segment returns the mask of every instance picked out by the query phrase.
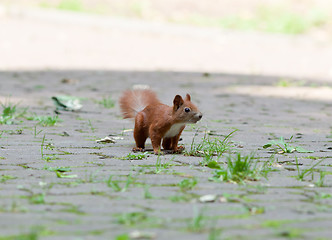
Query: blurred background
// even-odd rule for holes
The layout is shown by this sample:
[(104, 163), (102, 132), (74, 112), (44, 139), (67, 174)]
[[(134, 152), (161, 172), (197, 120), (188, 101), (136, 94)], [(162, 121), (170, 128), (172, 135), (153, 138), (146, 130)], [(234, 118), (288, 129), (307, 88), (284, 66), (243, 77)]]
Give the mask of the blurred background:
[(167, 71), (214, 72), (244, 74), (290, 76), (290, 77), (332, 79), (332, 1), (326, 0), (144, 0), (0, 0), (0, 70), (86, 69)]

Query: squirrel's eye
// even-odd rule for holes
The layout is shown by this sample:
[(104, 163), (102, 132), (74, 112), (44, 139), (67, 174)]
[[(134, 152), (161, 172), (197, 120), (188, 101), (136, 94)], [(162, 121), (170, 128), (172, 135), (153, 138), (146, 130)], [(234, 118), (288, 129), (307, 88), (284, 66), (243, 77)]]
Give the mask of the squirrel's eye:
[(190, 108), (185, 108), (185, 110), (184, 108), (185, 112), (188, 112), (186, 113), (190, 112)]

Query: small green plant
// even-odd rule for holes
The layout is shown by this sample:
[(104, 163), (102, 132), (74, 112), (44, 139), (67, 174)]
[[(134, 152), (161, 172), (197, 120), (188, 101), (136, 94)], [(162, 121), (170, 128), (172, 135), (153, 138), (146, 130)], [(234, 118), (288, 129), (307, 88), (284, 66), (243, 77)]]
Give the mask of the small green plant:
[(215, 156), (218, 160), (222, 155), (222, 154), (229, 150), (231, 147), (230, 137), (238, 130), (235, 130), (230, 133), (223, 139), (217, 138), (211, 138), (205, 134), (200, 143), (196, 144), (195, 143), (195, 136), (194, 136), (192, 141), (190, 150), (189, 151), (185, 153), (185, 155), (194, 156), (202, 156), (205, 160), (200, 164), (205, 165), (209, 163), (209, 162), (214, 160)]
[(206, 223), (207, 225), (206, 218), (203, 213), (203, 211), (202, 209), (198, 210), (199, 209), (195, 208), (193, 210), (193, 215), (192, 219), (189, 220), (187, 228), (190, 231), (199, 233), (206, 229)]
[(136, 178), (135, 178), (130, 174), (129, 174), (126, 179), (124, 186), (121, 186), (123, 181), (119, 180), (114, 180), (113, 177), (115, 176), (111, 175), (110, 176), (106, 182), (107, 186), (112, 188), (115, 192), (123, 192), (127, 191), (127, 190), (130, 186), (131, 185), (135, 184)]
[(147, 152), (143, 152), (145, 153), (135, 154), (130, 153), (126, 156), (121, 158), (121, 159), (126, 160), (139, 160), (146, 159), (149, 155), (149, 153)]
[(17, 104), (13, 104), (7, 101), (4, 103), (0, 102), (0, 104), (3, 110), (2, 109), (2, 113), (0, 116), (0, 124), (3, 124), (10, 125), (14, 123), (15, 119), (17, 119), (25, 116), (27, 108), (19, 111), (17, 107), (19, 105)]
[(162, 163), (161, 154), (159, 154), (157, 158), (157, 160), (155, 166), (155, 170), (153, 171), (156, 175), (157, 174), (168, 171), (168, 170), (173, 164), (169, 162)]
[(292, 144), (291, 146), (293, 137), (292, 135), (288, 142), (287, 143), (283, 137), (279, 137), (281, 138), (277, 140), (273, 140), (269, 142), (263, 146), (264, 149), (272, 147), (276, 152), (280, 154), (287, 153), (292, 153), (296, 151), (296, 152), (303, 153), (311, 153), (314, 151), (307, 150), (299, 146), (294, 147)]
[(261, 206), (256, 206), (245, 204), (244, 208), (245, 208), (247, 212), (251, 215), (263, 214), (265, 211), (265, 207)]
[[(152, 228), (155, 227), (161, 227), (163, 224), (163, 220), (159, 218), (153, 216), (149, 216), (146, 212), (126, 212), (128, 213), (117, 214), (115, 215), (116, 219), (116, 223), (127, 226), (128, 227), (137, 227), (135, 228), (146, 227)], [(155, 238), (155, 236), (147, 233), (145, 235), (144, 233), (140, 239), (150, 239)]]
[(315, 186), (320, 187), (324, 187), (325, 185), (324, 183), (326, 172), (322, 171), (320, 171), (320, 175), (318, 180), (315, 182)]
[[(311, 179), (313, 182), (314, 176), (315, 167), (319, 165), (324, 159), (314, 164), (314, 165), (307, 169), (305, 169), (301, 171), (299, 167), (299, 164), (298, 159), (299, 158), (295, 157), (297, 170), (298, 175), (296, 177), (298, 180), (303, 181), (305, 180), (303, 179), (311, 174)], [(324, 180), (325, 174), (321, 174), (320, 176), (320, 180), (318, 180), (319, 182), (317, 183), (322, 185)]]
[(112, 96), (107, 96), (109, 97), (103, 97), (102, 100), (96, 102), (105, 108), (110, 109), (110, 108), (114, 108), (115, 104), (115, 101), (110, 97)]
[(76, 178), (79, 176), (75, 174), (69, 174), (65, 172), (61, 171), (55, 171), (57, 177), (60, 178)]
[(128, 226), (133, 226), (137, 224), (141, 223), (147, 220), (148, 219), (148, 215), (146, 213), (142, 212), (132, 212), (130, 213), (124, 213), (118, 216), (117, 223)]
[(222, 231), (219, 229), (212, 228), (209, 233), (208, 238), (208, 240), (219, 240), (221, 239), (221, 235)]
[(45, 138), (45, 134), (44, 134), (41, 144), (41, 156), (43, 160), (44, 158), (44, 148)]
[(130, 236), (128, 235), (130, 234), (124, 233), (126, 234), (121, 234), (116, 236), (115, 239), (116, 240), (131, 240)]
[(53, 172), (57, 172), (55, 171), (62, 172), (70, 172), (72, 171), (70, 167), (53, 167), (45, 166), (44, 165), (43, 170), (47, 170)]
[(195, 178), (186, 178), (188, 179), (184, 179), (177, 184), (183, 193), (184, 192), (190, 190), (192, 190), (197, 184), (197, 179)]
[(251, 154), (243, 156), (239, 153), (233, 155), (227, 155), (227, 166), (225, 167), (220, 164), (216, 162), (210, 162), (207, 166), (215, 170), (214, 175), (210, 180), (219, 181), (224, 181), (229, 182), (242, 183), (247, 180), (254, 181), (258, 180), (262, 177), (267, 177), (267, 174), (272, 170), (269, 166), (267, 161), (262, 165), (258, 166), (258, 160), (254, 156), (254, 154)]
[(29, 198), (29, 202), (32, 204), (44, 204), (45, 202), (45, 193), (40, 193), (36, 194), (32, 194)]
[(38, 137), (36, 136), (38, 135), (44, 130), (41, 130), (37, 131), (37, 125), (35, 125), (34, 130), (34, 138)]
[(90, 128), (93, 133), (95, 132), (96, 128), (94, 127), (93, 126), (90, 119), (89, 121), (88, 119), (88, 124)]
[(50, 161), (49, 157), (44, 154), (45, 142), (45, 134), (44, 134), (41, 144), (41, 159), (46, 161)]
[(200, 196), (196, 194), (188, 192), (181, 192), (181, 194), (174, 195), (169, 197), (169, 200), (173, 202), (192, 202), (194, 200), (199, 198)]
[(153, 197), (149, 190), (149, 186), (147, 185), (145, 185), (144, 188), (144, 199), (152, 199)]
[(15, 179), (18, 178), (11, 175), (1, 175), (0, 178), (0, 183), (3, 183), (9, 180)]
[(42, 236), (46, 237), (44, 236), (52, 235), (52, 232), (45, 227), (38, 225), (40, 226), (35, 226), (31, 228), (29, 232), (27, 233), (16, 235), (4, 236), (0, 236), (0, 240), (38, 240)]
[(320, 192), (316, 192), (314, 196), (313, 197), (314, 200), (331, 199), (332, 197), (332, 195), (327, 193)]
[(37, 124), (43, 126), (43, 127), (52, 126), (56, 125), (58, 122), (62, 122), (62, 121), (57, 115), (51, 116), (39, 116), (34, 114), (34, 115), (27, 117), (27, 120), (35, 121), (39, 121), (38, 122)]
[(51, 162), (53, 160), (58, 159), (57, 155), (53, 154), (48, 155), (44, 153), (44, 149), (49, 150), (53, 150), (54, 148), (54, 147), (51, 143), (47, 143), (46, 145), (45, 141), (46, 139), (45, 137), (45, 133), (42, 139), (41, 146), (41, 159), (47, 162)]

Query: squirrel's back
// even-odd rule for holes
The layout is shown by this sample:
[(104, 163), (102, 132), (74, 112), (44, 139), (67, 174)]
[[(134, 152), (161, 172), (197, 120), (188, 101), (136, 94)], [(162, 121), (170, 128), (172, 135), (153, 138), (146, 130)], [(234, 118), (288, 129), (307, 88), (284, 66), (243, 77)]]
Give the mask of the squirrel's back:
[(135, 118), (136, 114), (141, 111), (147, 106), (153, 104), (159, 103), (160, 102), (157, 97), (155, 93), (152, 90), (148, 89), (137, 89), (135, 90), (129, 90), (124, 92), (121, 97), (119, 101), (120, 103), (120, 107), (124, 118)]

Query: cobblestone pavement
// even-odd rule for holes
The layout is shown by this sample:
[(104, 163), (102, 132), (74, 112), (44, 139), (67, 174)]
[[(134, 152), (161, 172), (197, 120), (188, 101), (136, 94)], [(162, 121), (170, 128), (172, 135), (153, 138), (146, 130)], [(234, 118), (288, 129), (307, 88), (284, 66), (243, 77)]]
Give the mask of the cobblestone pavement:
[[(275, 69), (264, 73), (280, 73), (274, 77), (250, 74), (232, 74), (209, 72), (203, 67), (195, 69), (195, 61), (190, 61), (190, 71), (157, 70), (157, 64), (145, 71), (135, 68), (130, 52), (123, 48), (118, 47), (117, 51), (124, 51), (123, 58), (119, 58), (118, 71), (115, 59), (97, 69), (98, 57), (94, 58), (93, 52), (79, 52), (85, 48), (66, 48), (45, 43), (54, 41), (47, 31), (52, 29), (53, 23), (42, 22), (27, 18), (6, 18), (7, 24), (26, 24), (23, 33), (31, 33), (32, 26), (36, 32), (45, 32), (43, 49), (38, 48), (35, 56), (27, 44), (21, 59), (14, 53), (15, 58), (0, 56), (4, 64), (0, 76), (0, 101), (7, 106), (19, 102), (14, 115), (26, 110), (24, 118), (17, 116), (10, 125), (0, 125), (0, 239), (224, 239), (330, 239), (332, 234), (330, 227), (332, 219), (332, 139), (332, 86), (328, 78), (313, 78), (314, 72), (307, 71), (308, 78), (278, 77), (292, 73)], [(136, 84), (148, 85), (155, 90), (162, 101), (170, 105), (175, 95), (189, 93), (204, 115), (202, 121), (195, 125), (186, 127), (181, 140), (187, 151), (203, 142), (204, 135), (207, 148), (194, 154), (205, 153), (204, 156), (173, 155), (133, 154), (130, 149), (135, 145), (132, 135), (133, 122), (121, 118), (117, 100), (123, 90), (130, 88)], [(240, 183), (236, 183), (236, 178), (228, 182), (222, 170), (232, 168), (227, 161), (229, 156), (235, 158), (239, 152), (242, 157), (254, 155), (251, 175)], [(55, 108), (51, 96), (69, 95), (81, 98), (83, 108), (76, 112), (59, 111), (58, 119), (53, 117)], [(220, 148), (225, 145), (228, 149), (221, 156), (209, 155), (215, 139), (225, 142), (216, 144)], [(95, 141), (110, 135), (116, 142), (102, 144)], [(76, 28), (62, 25), (61, 31), (77, 29), (88, 35), (83, 26)], [(114, 107), (106, 108), (106, 103), (112, 104), (110, 98), (116, 102)], [(121, 43), (120, 37), (112, 32), (113, 36)], [(7, 50), (12, 48), (11, 42), (7, 41)], [(102, 51), (104, 42), (96, 44)], [(42, 43), (37, 33), (36, 42)], [(25, 39), (18, 35), (17, 42)], [(230, 138), (225, 137), (236, 129)], [(82, 63), (73, 61), (81, 58)], [(161, 39), (167, 43), (167, 37)], [(149, 42), (141, 41), (148, 46)], [(157, 51), (157, 47), (149, 50)], [(126, 58), (129, 62), (126, 68)]]

